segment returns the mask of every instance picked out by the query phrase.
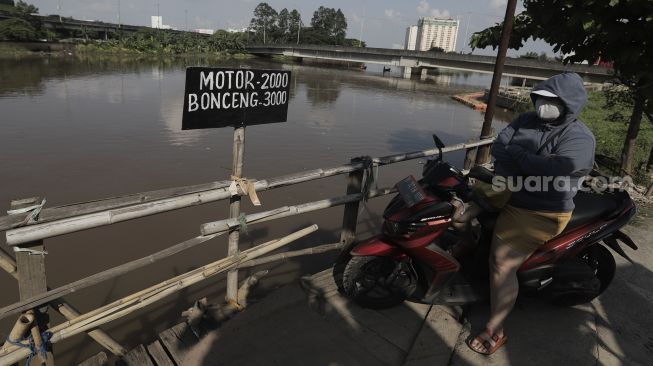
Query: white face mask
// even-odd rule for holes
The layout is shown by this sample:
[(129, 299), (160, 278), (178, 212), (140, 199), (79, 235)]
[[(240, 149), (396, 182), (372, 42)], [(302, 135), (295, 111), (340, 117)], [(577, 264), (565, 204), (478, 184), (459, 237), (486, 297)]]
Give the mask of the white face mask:
[(536, 99), (535, 106), (536, 112), (539, 118), (543, 120), (548, 122), (553, 121), (559, 118), (563, 113), (565, 106), (563, 102), (557, 98), (550, 98), (540, 97)]

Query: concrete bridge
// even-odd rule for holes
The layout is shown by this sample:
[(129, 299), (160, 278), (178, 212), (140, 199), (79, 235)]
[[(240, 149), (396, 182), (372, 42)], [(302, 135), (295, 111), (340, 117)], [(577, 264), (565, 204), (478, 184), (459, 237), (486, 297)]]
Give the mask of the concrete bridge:
[[(35, 15), (35, 17), (41, 21), (44, 27), (50, 29), (58, 31), (79, 31), (83, 30), (96, 33), (104, 38), (108, 38), (110, 34), (115, 33), (124, 33), (122, 34), (134, 33), (142, 29), (154, 29), (150, 27), (113, 23), (91, 20), (81, 20), (68, 17), (61, 17), (57, 15), (49, 15), (45, 16)], [(0, 21), (11, 18), (12, 14), (4, 12), (0, 12)], [(186, 31), (178, 30), (166, 30), (167, 32), (186, 33)], [(195, 33), (206, 37), (211, 35)]]
[[(247, 45), (246, 50), (250, 53), (256, 55), (279, 55), (315, 59), (378, 64), (404, 67), (404, 75), (408, 75), (422, 72), (429, 68), (441, 68), (486, 73), (493, 73), (495, 57), (491, 56), (469, 55), (453, 53), (445, 53), (376, 48), (345, 47), (337, 46), (285, 45), (267, 45)], [(612, 69), (589, 65), (566, 65), (553, 61), (544, 61), (520, 58), (506, 58), (503, 75), (538, 80), (542, 80), (563, 72), (575, 72), (582, 76), (586, 82), (597, 83), (605, 82), (614, 78)]]

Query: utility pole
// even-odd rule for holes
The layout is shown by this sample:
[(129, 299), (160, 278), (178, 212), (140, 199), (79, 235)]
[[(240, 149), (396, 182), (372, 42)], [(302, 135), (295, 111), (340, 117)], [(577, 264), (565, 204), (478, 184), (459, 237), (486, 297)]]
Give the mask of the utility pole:
[(160, 16), (160, 3), (157, 2), (156, 7), (157, 5), (157, 29), (160, 29), (162, 24), (162, 20)]
[[(484, 118), (480, 139), (485, 139), (491, 137), (492, 125), (496, 104), (499, 89), (507, 51), (514, 23), (514, 17), (516, 6), (516, 0), (508, 0), (499, 47), (497, 54), (492, 81), (487, 103), (487, 107)], [(490, 147), (487, 145), (479, 147), (476, 158), (476, 164), (484, 164), (489, 162)]]
[(300, 30), (302, 26), (302, 22), (300, 18), (298, 26), (297, 39), (297, 45), (299, 45), (300, 39)]
[(118, 28), (121, 28), (121, 0), (118, 0)]
[(60, 23), (62, 23), (61, 8), (62, 8), (61, 5), (61, 0), (58, 0), (57, 8), (58, 12), (59, 18)]
[(189, 10), (185, 9), (185, 29), (186, 31), (190, 30), (188, 28), (188, 11)]
[(468, 33), (469, 25), (471, 14), (471, 12), (467, 12), (467, 19), (465, 27), (465, 33), (463, 47), (460, 49), (462, 50), (464, 54), (465, 47), (466, 49), (468, 42)]
[(361, 20), (361, 24), (359, 38), (359, 47), (362, 47), (362, 38), (364, 23), (365, 19), (366, 7), (364, 3), (363, 12), (363, 16)]

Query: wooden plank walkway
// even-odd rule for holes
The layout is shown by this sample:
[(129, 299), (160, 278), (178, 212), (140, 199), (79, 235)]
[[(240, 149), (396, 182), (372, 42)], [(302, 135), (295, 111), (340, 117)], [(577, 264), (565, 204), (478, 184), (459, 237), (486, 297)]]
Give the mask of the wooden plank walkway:
[(344, 297), (338, 292), (329, 269), (302, 279), (299, 284), (288, 285), (274, 291), (263, 299), (218, 328), (198, 338), (184, 322), (161, 333), (158, 339), (146, 346), (139, 345), (123, 359), (128, 366), (152, 365), (159, 366), (182, 365), (186, 366), (213, 365), (406, 365), (414, 366), (421, 365), (447, 364), (462, 328), (459, 309), (411, 303), (406, 303), (395, 308), (378, 311), (361, 308)]

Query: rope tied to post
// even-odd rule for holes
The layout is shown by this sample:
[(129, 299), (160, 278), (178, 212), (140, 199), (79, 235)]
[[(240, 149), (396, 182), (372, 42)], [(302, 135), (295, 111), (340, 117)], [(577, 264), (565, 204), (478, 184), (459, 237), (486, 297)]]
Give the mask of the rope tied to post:
[[(47, 357), (47, 346), (52, 336), (52, 333), (48, 331), (44, 331), (41, 335), (42, 340), (41, 345), (37, 347), (31, 334), (27, 337), (20, 340), (12, 340), (8, 337), (6, 340), (6, 342), (12, 345), (22, 348), (26, 348), (30, 350), (30, 353), (26, 360), (25, 366), (29, 366), (34, 356), (39, 355), (45, 360)], [(24, 343), (25, 340), (28, 343)]]
[(6, 211), (8, 215), (15, 215), (20, 214), (27, 213), (26, 217), (20, 222), (11, 226), (14, 227), (19, 227), (27, 225), (36, 223), (43, 208), (46, 203), (46, 199), (44, 197), (41, 202), (37, 204), (26, 207)]
[(361, 191), (362, 197), (363, 202), (367, 202), (369, 197), (368, 196), (374, 183), (376, 188), (379, 188), (376, 184), (378, 177), (378, 167), (370, 156), (362, 156), (357, 158), (363, 165), (363, 179), (361, 187)]
[[(261, 204), (254, 186), (254, 180), (238, 177), (232, 175), (231, 177), (232, 181), (228, 189), (232, 197), (241, 194), (249, 196), (251, 201), (254, 206), (260, 206)], [(240, 187), (240, 192), (238, 191)]]

